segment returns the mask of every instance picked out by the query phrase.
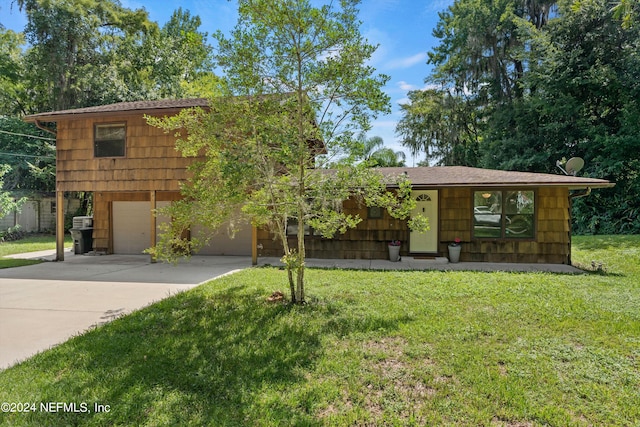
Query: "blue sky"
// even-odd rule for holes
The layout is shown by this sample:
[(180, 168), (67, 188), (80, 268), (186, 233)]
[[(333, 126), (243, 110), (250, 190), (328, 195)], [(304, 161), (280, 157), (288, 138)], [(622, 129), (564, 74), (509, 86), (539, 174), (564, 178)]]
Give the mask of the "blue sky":
[[(412, 159), (409, 155), (409, 150), (403, 147), (395, 134), (395, 127), (401, 116), (398, 104), (406, 100), (407, 91), (425, 87), (424, 78), (429, 74), (431, 67), (426, 64), (427, 54), (437, 43), (437, 39), (432, 36), (432, 32), (438, 21), (438, 12), (444, 11), (454, 0), (363, 0), (360, 8), (361, 32), (370, 42), (379, 46), (370, 63), (379, 71), (392, 77), (384, 90), (390, 96), (392, 104), (392, 114), (377, 118), (368, 136), (382, 136), (386, 146), (406, 152), (409, 166), (422, 158)], [(228, 0), (184, 0), (180, 1), (146, 0), (121, 0), (123, 6), (130, 8), (145, 8), (149, 13), (150, 18), (162, 25), (169, 19), (173, 11), (178, 7), (189, 10), (193, 15), (199, 15), (202, 21), (201, 30), (210, 33), (220, 30), (227, 34), (236, 22), (236, 3)], [(10, 30), (22, 31), (26, 22), (25, 16), (20, 14), (12, 0), (3, 0), (0, 4), (0, 23)]]

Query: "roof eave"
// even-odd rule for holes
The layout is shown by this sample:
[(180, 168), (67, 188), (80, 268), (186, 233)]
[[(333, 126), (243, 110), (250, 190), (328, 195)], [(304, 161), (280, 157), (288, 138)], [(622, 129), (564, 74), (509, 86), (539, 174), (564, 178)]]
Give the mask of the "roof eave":
[(171, 108), (144, 109), (134, 110), (111, 111), (101, 112), (92, 112), (60, 114), (49, 114), (43, 113), (34, 115), (26, 116), (22, 119), (26, 122), (34, 123), (38, 121), (41, 122), (57, 122), (63, 120), (67, 120), (79, 118), (112, 117), (119, 117), (133, 115), (171, 115), (176, 114), (187, 108), (196, 108), (194, 107), (176, 108)]
[[(524, 183), (510, 183), (493, 182), (489, 183), (446, 183), (428, 184), (412, 183), (412, 187), (418, 189), (435, 189), (448, 187), (467, 188), (529, 188), (552, 187), (565, 187), (571, 190), (580, 190), (588, 188), (596, 189), (597, 188), (611, 188), (615, 186), (615, 183), (606, 182), (580, 183)], [(398, 185), (392, 183), (387, 185), (388, 188), (398, 188)]]

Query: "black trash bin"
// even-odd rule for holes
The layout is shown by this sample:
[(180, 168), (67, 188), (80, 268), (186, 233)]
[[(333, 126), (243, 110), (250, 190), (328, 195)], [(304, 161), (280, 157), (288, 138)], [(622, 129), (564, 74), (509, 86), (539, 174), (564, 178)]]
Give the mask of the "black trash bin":
[(83, 254), (87, 253), (92, 250), (93, 242), (92, 234), (93, 232), (93, 228), (72, 228), (68, 231), (70, 231), (73, 241), (73, 246), (74, 254)]

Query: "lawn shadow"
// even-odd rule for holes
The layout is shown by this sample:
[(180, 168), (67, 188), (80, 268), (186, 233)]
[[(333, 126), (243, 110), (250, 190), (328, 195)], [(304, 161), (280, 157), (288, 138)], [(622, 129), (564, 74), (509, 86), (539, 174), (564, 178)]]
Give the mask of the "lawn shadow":
[(596, 263), (586, 264), (577, 262), (573, 264), (576, 268), (579, 268), (584, 273), (589, 275), (593, 275), (607, 277), (627, 277), (627, 275), (622, 273), (610, 271), (604, 263)]
[(588, 250), (592, 251), (599, 250), (606, 250), (610, 248), (614, 248), (619, 250), (632, 249), (636, 249), (640, 247), (640, 242), (637, 235), (603, 235), (599, 236), (589, 236), (586, 238), (588, 236), (575, 236), (573, 244), (574, 247), (579, 250)]
[(302, 307), (264, 301), (267, 296), (260, 291), (249, 293), (240, 286), (211, 295), (197, 291), (184, 293), (122, 318), (74, 339), (38, 359), (39, 366), (46, 370), (58, 369), (60, 357), (72, 362), (60, 372), (47, 372), (54, 380), (41, 391), (41, 401), (61, 401), (63, 396), (74, 396), (76, 401), (95, 402), (111, 406), (109, 413), (79, 413), (31, 414), (33, 421), (41, 425), (55, 424), (60, 425), (213, 425), (224, 426), (253, 425), (261, 423), (320, 425), (302, 401), (299, 408), (282, 402), (290, 389), (303, 386), (307, 380), (306, 375), (323, 352), (322, 339), (325, 334), (333, 333), (342, 335), (377, 330), (380, 326), (393, 331), (403, 319), (365, 319), (356, 322), (343, 308), (326, 301), (317, 301)]

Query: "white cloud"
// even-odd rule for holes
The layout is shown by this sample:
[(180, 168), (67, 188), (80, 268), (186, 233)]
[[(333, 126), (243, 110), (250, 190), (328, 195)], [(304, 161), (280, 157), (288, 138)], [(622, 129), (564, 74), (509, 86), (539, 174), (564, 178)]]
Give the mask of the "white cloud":
[(418, 89), (418, 87), (409, 83), (408, 83), (405, 81), (399, 81), (397, 84), (398, 87), (403, 91), (410, 91)]
[(404, 69), (409, 68), (417, 64), (425, 62), (428, 56), (426, 52), (420, 52), (420, 53), (407, 57), (397, 59), (389, 61), (386, 65), (386, 68), (391, 69)]

